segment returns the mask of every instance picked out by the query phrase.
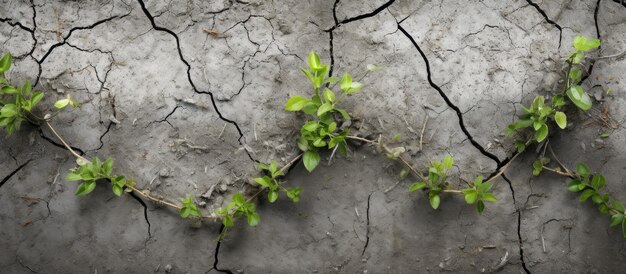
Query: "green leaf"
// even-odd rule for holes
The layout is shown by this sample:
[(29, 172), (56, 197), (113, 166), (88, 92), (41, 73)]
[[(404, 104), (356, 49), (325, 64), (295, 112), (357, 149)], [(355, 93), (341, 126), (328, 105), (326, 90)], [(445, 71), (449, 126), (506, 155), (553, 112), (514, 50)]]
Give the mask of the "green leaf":
[(308, 69), (301, 68), (301, 70), (311, 82), (314, 82), (314, 77)]
[(587, 190), (584, 190), (580, 197), (579, 201), (582, 202), (586, 201), (589, 198), (596, 193), (594, 192), (596, 191), (589, 189), (585, 189)]
[(19, 91), (14, 87), (10, 86), (4, 86), (3, 88), (2, 86), (1, 92), (5, 94), (15, 94)]
[(67, 181), (78, 181), (82, 180), (82, 179), (81, 175), (74, 172), (70, 172), (70, 174), (69, 172), (66, 178)]
[[(303, 109), (305, 105), (311, 101), (312, 100), (299, 96), (292, 96), (285, 105), (285, 109), (289, 111), (299, 111)], [(58, 106), (57, 106), (59, 108), (63, 108)], [(68, 102), (67, 101), (66, 106)], [(56, 102), (55, 105), (56, 107)]]
[(488, 202), (496, 202), (497, 200), (497, 198), (491, 193), (483, 193), (481, 199), (482, 200)]
[(565, 129), (567, 125), (567, 120), (566, 116), (563, 112), (557, 111), (554, 117), (557, 124), (561, 129)]
[(70, 101), (70, 99), (66, 98), (67, 99), (62, 99), (55, 102), (54, 105), (56, 108), (61, 109), (62, 109), (69, 105)]
[[(581, 69), (577, 66), (573, 66), (570, 70), (568, 76), (571, 84), (572, 83), (578, 83), (578, 82), (582, 77), (582, 73)], [(553, 103), (554, 105), (554, 100)]]
[(477, 191), (473, 189), (471, 189), (466, 193), (465, 194), (465, 200), (467, 204), (472, 204), (476, 202), (478, 195)]
[(81, 183), (78, 188), (75, 194), (77, 196), (84, 196), (88, 194), (94, 190), (96, 185), (96, 182), (94, 181), (86, 181), (82, 183)]
[(324, 78), (323, 83), (334, 83), (338, 81), (338, 78), (334, 77), (329, 77), (325, 79)]
[(590, 175), (591, 171), (589, 167), (583, 163), (578, 163), (576, 169), (578, 174), (584, 177)]
[(268, 170), (269, 168), (266, 164), (262, 163), (258, 162), (260, 163), (257, 163), (257, 166), (263, 170)]
[(312, 132), (316, 130), (319, 126), (319, 122), (315, 121), (312, 121), (305, 123), (302, 127), (305, 131), (310, 132)]
[(335, 99), (335, 95), (333, 91), (327, 88), (325, 88), (323, 92), (323, 98), (329, 102), (333, 103)]
[(582, 36), (578, 35), (574, 37), (573, 44), (577, 51), (586, 51), (597, 48), (601, 45), (601, 41), (598, 39), (593, 39), (589, 40)]
[(605, 186), (606, 181), (604, 176), (600, 174), (597, 174), (593, 176), (592, 181), (592, 187), (597, 191), (598, 191)]
[(541, 125), (541, 127), (535, 133), (535, 137), (537, 141), (538, 142), (542, 142), (548, 135), (548, 128), (546, 124), (545, 123)]
[(424, 182), (418, 182), (414, 183), (410, 186), (408, 191), (411, 192), (413, 192), (422, 189), (426, 186), (426, 183)]
[(26, 80), (23, 86), (22, 87), (22, 95), (25, 96), (29, 96), (32, 90), (32, 86), (30, 82), (30, 80)]
[(109, 177), (112, 171), (113, 160), (110, 158), (109, 158), (103, 163), (102, 167), (104, 176), (105, 175)]
[(247, 214), (247, 218), (249, 226), (255, 227), (254, 226), (258, 225), (260, 218), (257, 212), (251, 212)]
[(232, 216), (227, 214), (222, 216), (222, 222), (225, 227), (233, 227), (234, 225), (234, 220)]
[(351, 120), (351, 118), (347, 111), (346, 111), (343, 109), (336, 109), (342, 116), (344, 120), (349, 121)]
[(515, 145), (516, 149), (518, 153), (522, 153), (526, 148), (526, 146), (523, 142), (517, 141), (516, 140)]
[(180, 216), (184, 218), (188, 218), (190, 216), (192, 209), (189, 207), (182, 207), (180, 211)]
[(361, 90), (364, 86), (362, 83), (358, 82), (352, 82), (352, 83), (349, 89), (345, 91), (345, 93), (350, 94), (355, 93)]
[(611, 220), (610, 227), (613, 227), (623, 222), (624, 218), (624, 215), (622, 214), (615, 214), (611, 216)]
[(261, 178), (254, 178), (254, 181), (260, 185), (264, 187), (270, 187), (271, 185), (270, 178), (267, 176), (265, 176)]
[(402, 179), (406, 178), (409, 173), (409, 169), (405, 167), (405, 168), (402, 169), (399, 175), (400, 179)]
[(319, 71), (321, 68), (321, 63), (319, 55), (314, 51), (311, 51), (308, 56), (308, 64), (311, 70), (314, 71)]
[(116, 184), (113, 184), (112, 189), (113, 193), (117, 196), (120, 197), (123, 192), (123, 188)]
[(341, 88), (343, 92), (345, 92), (349, 91), (352, 86), (352, 78), (350, 74), (345, 72), (340, 82), (340, 88)]
[(584, 58), (584, 53), (579, 51), (577, 51), (573, 53), (572, 54), (569, 58), (570, 59), (572, 64), (580, 64)]
[(577, 192), (581, 191), (580, 186), (579, 186), (582, 182), (578, 180), (573, 180), (567, 184), (567, 189), (572, 192)]
[(3, 73), (9, 70), (11, 66), (12, 61), (12, 57), (9, 51), (3, 55), (3, 56), (0, 60), (0, 73)]
[(532, 172), (534, 176), (538, 176), (541, 172), (543, 169), (543, 163), (541, 161), (537, 160), (538, 161), (533, 162), (533, 172)]
[(242, 193), (238, 192), (232, 196), (232, 201), (238, 206), (243, 206), (241, 205), (245, 204), (245, 199)]
[(624, 205), (620, 202), (615, 200), (615, 201), (612, 202), (613, 207), (620, 212), (625, 213), (625, 209)]
[(11, 117), (16, 116), (17, 112), (17, 108), (16, 105), (12, 104), (5, 104), (0, 111), (0, 117)]
[(561, 95), (557, 95), (552, 98), (552, 106), (555, 108), (562, 106), (565, 104), (564, 97)]
[(332, 110), (333, 108), (332, 104), (328, 102), (326, 102), (319, 107), (317, 111), (317, 115), (320, 116)]
[(603, 203), (602, 196), (599, 195), (599, 194), (595, 194), (591, 196), (593, 202), (597, 204), (599, 204)]
[(311, 150), (309, 150), (304, 153), (303, 158), (303, 162), (305, 166), (306, 169), (310, 172), (311, 172), (316, 168), (319, 163), (321, 159), (319, 154), (315, 151)]
[(275, 202), (278, 198), (278, 192), (275, 190), (270, 190), (268, 193), (268, 201), (271, 203)]
[(577, 85), (569, 88), (566, 93), (568, 97), (576, 106), (585, 111), (590, 109), (592, 105), (592, 103), (591, 99), (587, 93), (583, 90), (581, 86)]
[(288, 189), (287, 192), (287, 196), (294, 202), (299, 202), (300, 198), (300, 193), (301, 195), (302, 189), (299, 187), (295, 187), (297, 188)]
[(480, 199), (477, 204), (477, 209), (480, 214), (482, 214), (482, 213), (484, 210), (485, 206), (483, 202), (484, 201), (480, 201)]
[(35, 92), (31, 98), (30, 100), (31, 102), (31, 107), (35, 107), (42, 99), (44, 95), (43, 92)]
[(443, 162), (442, 162), (447, 171), (448, 170), (452, 167), (453, 163), (454, 165), (454, 160), (452, 156), (450, 154), (446, 154), (444, 157)]
[(429, 198), (429, 201), (432, 208), (436, 210), (439, 207), (440, 203), (440, 196), (437, 194), (433, 195), (432, 194)]

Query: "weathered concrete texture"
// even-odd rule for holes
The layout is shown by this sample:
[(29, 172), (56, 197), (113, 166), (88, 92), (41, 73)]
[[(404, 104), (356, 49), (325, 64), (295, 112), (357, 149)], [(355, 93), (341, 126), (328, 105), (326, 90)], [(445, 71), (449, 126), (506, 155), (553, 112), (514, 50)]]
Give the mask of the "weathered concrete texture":
[[(367, 88), (343, 102), (353, 115), (354, 133), (372, 137), (397, 135), (418, 169), (450, 152), (456, 161), (449, 180), (460, 188), (478, 175), (488, 176), (511, 157), (513, 140), (503, 135), (506, 126), (536, 94), (549, 95), (556, 89), (574, 34), (602, 38), (602, 48), (592, 56), (612, 55), (626, 51), (626, 8), (613, 1), (472, 1), (462, 4), (446, 1), (154, 1), (30, 1), (5, 0), (0, 3), (0, 52), (12, 51), (16, 63), (8, 76), (15, 81), (30, 79), (46, 94), (43, 107), (68, 94), (82, 103), (82, 108), (63, 112), (52, 123), (71, 144), (89, 157), (115, 158), (115, 172), (137, 179), (140, 188), (175, 201), (190, 192), (206, 214), (225, 204), (234, 192), (254, 190), (248, 180), (258, 173), (253, 162), (275, 160), (285, 163), (299, 153), (294, 141), (306, 117), (282, 110), (288, 96), (312, 94), (309, 84), (300, 71), (310, 50), (317, 50), (336, 76), (348, 71)], [(416, 272), (618, 272), (626, 266), (626, 242), (591, 205), (577, 202), (577, 197), (564, 189), (565, 180), (546, 174), (532, 178), (530, 165), (536, 158), (534, 148), (515, 161), (494, 187), (498, 200), (481, 217), (459, 197), (444, 196), (440, 210), (431, 210), (423, 195), (406, 193), (410, 180), (397, 180), (401, 168), (366, 146), (352, 146), (348, 157), (335, 157), (328, 166), (330, 154), (323, 154), (321, 166), (311, 175), (299, 164), (286, 176), (290, 183), (303, 188), (302, 200), (295, 204), (282, 198), (272, 205), (262, 198), (258, 203), (261, 223), (253, 229), (240, 222), (220, 244), (216, 240), (221, 225), (208, 223), (199, 228), (177, 217), (177, 213), (131, 197), (116, 198), (103, 183), (87, 199), (73, 196), (76, 184), (63, 179), (74, 163), (48, 130), (26, 125), (15, 135), (3, 137), (0, 164), (0, 267), (8, 273), (151, 272), (191, 273), (241, 271), (250, 273), (331, 272), (409, 273)], [(619, 122), (625, 121), (626, 60), (622, 57), (596, 60), (584, 85), (598, 101), (588, 114), (574, 110), (568, 111), (569, 129), (554, 134), (550, 141), (560, 159), (571, 166), (582, 160), (608, 178), (607, 189), (620, 200), (626, 201), (624, 169), (626, 133)], [(368, 73), (367, 64), (380, 65), (385, 69)], [(589, 123), (610, 115), (609, 124)], [(601, 133), (611, 134), (607, 139), (597, 138)], [(428, 122), (422, 137), (422, 124)]]

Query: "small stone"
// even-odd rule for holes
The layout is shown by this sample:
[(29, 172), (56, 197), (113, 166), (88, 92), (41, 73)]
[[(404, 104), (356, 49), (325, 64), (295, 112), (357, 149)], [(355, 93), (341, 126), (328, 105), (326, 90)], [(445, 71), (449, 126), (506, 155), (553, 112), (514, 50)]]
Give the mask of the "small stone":
[(164, 168), (159, 171), (159, 176), (163, 178), (167, 178), (171, 176), (170, 171), (166, 168)]
[(198, 203), (199, 206), (203, 208), (207, 206), (205, 205), (207, 205), (205, 201), (202, 201)]
[(171, 273), (172, 271), (172, 266), (169, 264), (168, 264), (164, 267), (165, 273)]
[(228, 190), (228, 186), (225, 184), (220, 184), (219, 189), (221, 193), (222, 191), (222, 193), (227, 191)]

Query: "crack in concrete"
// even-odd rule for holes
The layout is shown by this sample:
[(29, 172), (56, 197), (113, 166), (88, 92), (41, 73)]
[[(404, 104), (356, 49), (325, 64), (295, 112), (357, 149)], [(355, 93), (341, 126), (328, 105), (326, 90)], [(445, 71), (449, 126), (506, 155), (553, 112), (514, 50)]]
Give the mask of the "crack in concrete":
[[(345, 24), (356, 21), (361, 20), (375, 16), (382, 11), (386, 9), (392, 5), (395, 1), (396, 0), (391, 0), (387, 2), (386, 2), (373, 11), (368, 13), (363, 14), (349, 18), (343, 20), (338, 23), (336, 22), (337, 20), (336, 15), (334, 15), (335, 22), (334, 26), (327, 30), (324, 31), (329, 32), (330, 32), (335, 29), (344, 24)], [(337, 5), (339, 1), (337, 1), (332, 9), (335, 10)]]
[(37, 27), (36, 20), (36, 11), (35, 6), (33, 0), (30, 1), (33, 14), (32, 20), (33, 24), (33, 28), (32, 29), (22, 25), (22, 24), (18, 22), (12, 23), (13, 20), (9, 18), (0, 18), (0, 22), (5, 22), (14, 27), (18, 26), (24, 30), (28, 31), (31, 35), (31, 37), (33, 40), (33, 44), (31, 49), (26, 55), (30, 56), (32, 58), (36, 61), (36, 60), (32, 55), (35, 49), (38, 42), (37, 38), (36, 38), (35, 34)]
[[(329, 77), (332, 77), (333, 75), (334, 66), (335, 62), (334, 57), (334, 41), (333, 32), (334, 28), (332, 30), (328, 31), (329, 35), (329, 48), (330, 62)], [(337, 18), (336, 11), (337, 5), (339, 4), (340, 0), (335, 0), (332, 11), (334, 23), (336, 27), (337, 26), (339, 25), (339, 22)], [(326, 87), (328, 87), (329, 83), (327, 83)]]
[[(191, 77), (191, 66), (188, 61), (184, 58), (181, 47), (180, 42), (178, 35), (174, 32), (166, 28), (158, 26), (155, 21), (153, 17), (147, 8), (143, 0), (137, 0), (140, 5), (142, 10), (150, 22), (152, 27), (156, 30), (167, 33), (174, 37), (180, 59), (185, 65), (187, 68), (186, 72), (188, 80), (193, 89), (195, 93), (202, 94), (209, 94), (212, 104), (212, 105), (220, 119), (235, 126), (235, 127), (239, 134), (238, 143), (246, 148), (245, 139), (244, 135), (239, 125), (235, 121), (225, 118), (219, 110), (213, 93), (209, 91), (204, 91), (198, 90)], [(255, 160), (247, 149), (244, 149), (250, 159), (254, 162), (259, 162)]]
[(558, 48), (560, 49), (562, 41), (562, 36), (563, 28), (557, 23), (549, 18), (545, 11), (537, 4), (530, 0), (526, 0), (528, 4), (532, 6), (543, 16), (547, 23), (551, 24), (552, 25), (558, 29), (560, 33), (559, 36), (559, 44)]
[[(226, 269), (220, 269), (218, 268), (219, 258), (219, 253), (221, 245), (222, 240), (218, 240), (218, 241), (215, 248), (214, 257), (214, 261), (213, 268), (208, 270), (206, 273), (210, 272), (211, 270), (215, 270), (222, 273), (227, 273), (231, 274), (234, 273), (230, 270)], [(221, 235), (223, 232), (225, 228), (226, 227), (222, 224), (220, 227), (218, 235)]]
[(63, 45), (67, 43), (67, 41), (75, 31), (84, 30), (89, 30), (107, 22), (111, 21), (115, 19), (120, 19), (124, 18), (130, 14), (130, 12), (119, 17), (118, 15), (100, 20), (90, 25), (86, 26), (81, 26), (72, 28), (63, 38), (62, 36), (62, 41), (52, 45), (48, 50), (42, 57), (40, 60), (35, 60), (38, 64), (38, 74), (34, 82), (33, 86), (37, 85), (40, 79), (42, 72), (42, 64), (47, 58), (54, 50), (54, 49)]
[[(38, 127), (39, 136), (51, 144), (59, 148), (61, 148), (65, 150), (66, 148), (65, 146), (56, 142), (50, 138), (44, 135), (43, 131), (41, 127)], [(85, 155), (85, 152), (81, 149), (70, 145), (70, 147), (80, 155)]]
[(516, 200), (515, 193), (512, 183), (504, 174), (502, 174), (502, 178), (507, 182), (512, 195), (514, 207), (517, 214), (517, 232), (519, 248), (520, 258), (522, 265), (523, 268), (526, 273), (529, 274), (531, 273), (529, 269), (527, 268), (525, 260), (523, 246), (523, 242), (521, 234), (521, 210), (518, 208)]
[(148, 239), (146, 239), (146, 242), (152, 238), (151, 229), (151, 224), (148, 217), (148, 207), (144, 201), (140, 198), (133, 192), (129, 192), (130, 196), (132, 197), (139, 203), (143, 206), (144, 210), (144, 218), (148, 226)]
[(167, 119), (176, 112), (177, 108), (178, 109), (182, 107), (180, 105), (176, 105), (163, 119), (150, 122), (147, 126), (146, 124), (146, 128), (150, 126), (151, 124), (156, 123), (160, 123), (164, 122), (168, 123), (171, 127), (174, 127)]
[(28, 164), (28, 163), (33, 160), (31, 158), (24, 163), (18, 167), (6, 176), (0, 181), (0, 187), (1, 187), (8, 181), (18, 172)]
[[(594, 20), (596, 32), (596, 38), (600, 40), (600, 31), (598, 23), (598, 16), (601, 0), (596, 1), (596, 6), (594, 12)], [(595, 60), (593, 58), (590, 62), (590, 65), (588, 70), (581, 80), (581, 83), (588, 79), (592, 72), (595, 64)], [(602, 50), (601, 49), (601, 44), (598, 48), (598, 51)]]
[(443, 99), (449, 107), (455, 111), (459, 121), (459, 125), (461, 129), (468, 139), (473, 146), (477, 149), (485, 156), (495, 161), (498, 166), (501, 162), (498, 157), (493, 154), (489, 152), (481, 145), (477, 142), (469, 132), (466, 127), (463, 118), (463, 114), (457, 106), (451, 102), (451, 101), (448, 97), (438, 85), (433, 82), (432, 78), (432, 74), (430, 68), (430, 64), (425, 54), (419, 46), (413, 37), (401, 26), (399, 21), (397, 25), (400, 31), (408, 38), (416, 49), (417, 49), (425, 63), (427, 75), (427, 80), (432, 88), (438, 91), (439, 94)]
[(362, 251), (361, 256), (363, 256), (369, 244), (370, 236), (370, 207), (371, 197), (373, 193), (370, 193), (368, 196), (367, 203), (366, 220), (367, 224), (366, 229), (366, 241)]

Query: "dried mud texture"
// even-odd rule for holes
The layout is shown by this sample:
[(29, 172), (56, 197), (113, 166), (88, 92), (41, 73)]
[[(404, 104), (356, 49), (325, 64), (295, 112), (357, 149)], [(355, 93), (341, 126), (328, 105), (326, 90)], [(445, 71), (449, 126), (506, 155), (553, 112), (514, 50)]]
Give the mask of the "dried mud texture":
[[(8, 75), (14, 82), (30, 79), (47, 94), (42, 107), (69, 94), (81, 102), (81, 109), (64, 111), (52, 123), (78, 151), (89, 157), (114, 158), (116, 172), (137, 179), (139, 187), (176, 201), (191, 192), (206, 214), (226, 203), (235, 191), (252, 191), (247, 181), (258, 173), (254, 161), (285, 163), (299, 153), (294, 141), (305, 118), (282, 110), (287, 97), (312, 93), (300, 70), (309, 51), (317, 50), (336, 76), (348, 71), (367, 85), (363, 92), (344, 101), (365, 135), (400, 134), (412, 161), (425, 164), (450, 152), (456, 160), (450, 179), (458, 185), (478, 175), (487, 176), (510, 160), (513, 140), (504, 136), (505, 127), (536, 94), (549, 95), (559, 83), (563, 60), (572, 48), (570, 42), (577, 33), (604, 41), (597, 55), (612, 55), (626, 50), (626, 8), (618, 1), (471, 1), (463, 4), (447, 1), (257, 1), (128, 1), (45, 1), (3, 0), (0, 4), (0, 52), (12, 51), (16, 65)], [(261, 225), (250, 229), (243, 221), (221, 242), (216, 241), (221, 225), (208, 223), (199, 228), (177, 217), (177, 213), (131, 196), (116, 198), (104, 184), (86, 199), (73, 196), (76, 183), (63, 180), (74, 161), (48, 130), (25, 125), (16, 135), (1, 135), (0, 163), (0, 267), (7, 273), (161, 272), (174, 273), (233, 272), (260, 273), (325, 273), (502, 272), (506, 273), (587, 272), (614, 273), (626, 268), (626, 242), (590, 204), (578, 203), (576, 195), (566, 192), (564, 179), (548, 175), (532, 177), (530, 165), (537, 156), (533, 148), (515, 161), (494, 187), (500, 202), (490, 205), (481, 217), (459, 197), (445, 196), (440, 210), (431, 210), (424, 196), (406, 193), (410, 180), (397, 181), (401, 168), (364, 146), (352, 146), (348, 157), (335, 158), (330, 166), (326, 153), (318, 170), (309, 174), (299, 163), (287, 176), (291, 184), (303, 187), (302, 201), (295, 204), (283, 199), (272, 205), (262, 198), (258, 203)], [(571, 166), (582, 160), (608, 178), (607, 190), (624, 202), (626, 130), (620, 125), (613, 128), (595, 123), (607, 110), (616, 123), (626, 119), (625, 57), (596, 60), (583, 84), (598, 100), (588, 114), (573, 110), (568, 113), (570, 129), (552, 134), (551, 143), (562, 160)], [(367, 64), (381, 65), (385, 69), (367, 73)], [(420, 132), (425, 118), (427, 123), (420, 150)], [(602, 92), (612, 89), (611, 97)]]

